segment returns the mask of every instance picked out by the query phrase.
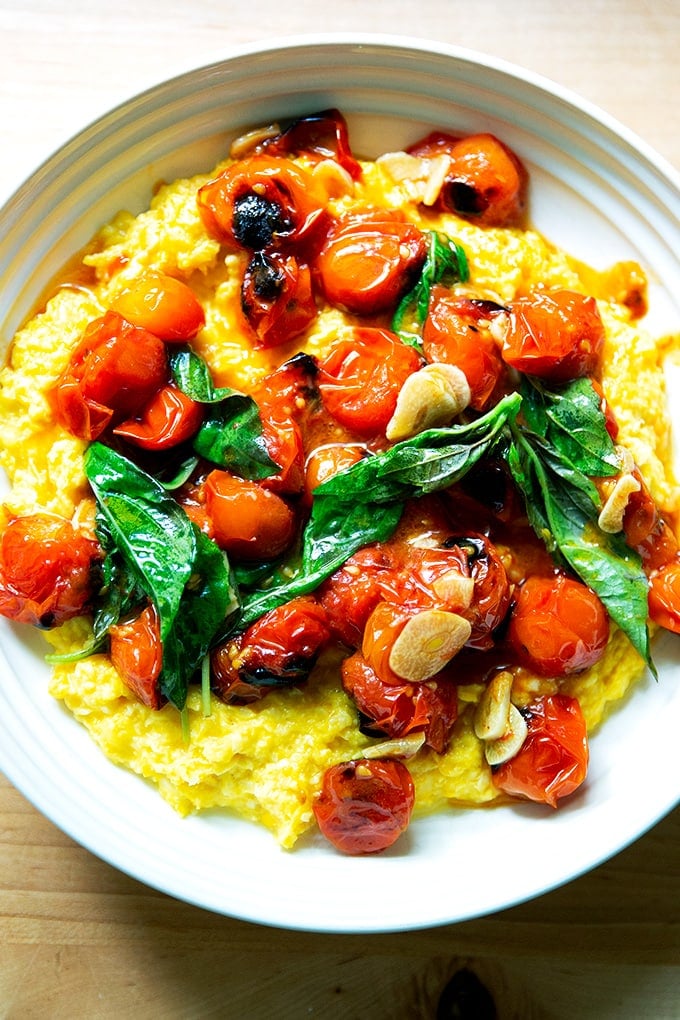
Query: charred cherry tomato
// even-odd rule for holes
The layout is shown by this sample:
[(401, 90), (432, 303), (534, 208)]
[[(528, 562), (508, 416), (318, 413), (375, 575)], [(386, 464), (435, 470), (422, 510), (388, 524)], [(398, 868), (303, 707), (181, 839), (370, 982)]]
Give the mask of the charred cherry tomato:
[(306, 155), (321, 159), (333, 159), (356, 180), (361, 176), (361, 166), (353, 156), (350, 149), (347, 125), (343, 115), (336, 109), (331, 109), (297, 119), (280, 134), (267, 139), (258, 146), (258, 150), (270, 155), (283, 156), (288, 155), (293, 156)]
[(219, 470), (211, 472), (205, 482), (205, 506), (216, 544), (236, 558), (244, 560), (263, 560), (274, 559), (286, 549), (293, 539), (297, 527), (294, 513), (281, 497), (261, 487), (258, 483)]
[(113, 302), (111, 308), (129, 322), (154, 334), (167, 342), (185, 342), (193, 339), (206, 322), (202, 306), (189, 286), (180, 280), (163, 274), (149, 273), (132, 283)]
[(310, 454), (305, 467), (305, 480), (304, 484), (306, 501), (311, 502), (314, 489), (335, 475), (350, 468), (364, 456), (365, 448), (360, 444), (350, 445), (338, 443), (330, 443), (317, 448)]
[(165, 345), (155, 334), (131, 324), (116, 312), (110, 311), (88, 325), (66, 368), (50, 394), (57, 420), (73, 434), (88, 440), (95, 440), (110, 423), (121, 420), (139, 411), (167, 380), (167, 362)]
[(359, 652), (344, 660), (342, 667), (342, 677), (343, 687), (367, 721), (364, 726), (366, 730), (383, 732), (391, 738), (398, 738), (414, 732), (423, 732), (426, 744), (438, 753), (443, 753), (448, 743), (458, 712), (457, 686), (449, 680), (434, 680), (427, 683), (406, 683), (395, 685), (383, 682)]
[(321, 288), (329, 303), (357, 314), (372, 315), (394, 309), (401, 296), (410, 288), (425, 259), (426, 245), (422, 232), (398, 213), (379, 210), (365, 213), (350, 213), (340, 218), (331, 228), (316, 261)]
[(221, 646), (212, 653), (211, 659), (213, 688), (221, 699), (227, 701), (247, 701), (258, 700), (275, 688), (303, 682), (307, 677), (330, 634), (325, 612), (315, 598), (303, 596), (270, 611), (253, 624), (238, 638)]
[(166, 385), (157, 392), (143, 410), (139, 418), (131, 419), (122, 423), (113, 430), (114, 434), (145, 450), (162, 450), (171, 448), (190, 439), (198, 430), (203, 418), (202, 405), (194, 401), (173, 385)]
[(320, 364), (319, 387), (324, 405), (331, 416), (351, 431), (362, 437), (374, 437), (384, 432), (394, 412), (399, 392), (406, 379), (421, 366), (420, 357), (414, 349), (402, 343), (394, 334), (379, 328), (355, 327), (351, 339), (342, 339), (334, 343), (325, 359)]
[(260, 408), (263, 416), (291, 418), (299, 424), (305, 420), (313, 404), (318, 397), (317, 381), (318, 367), (315, 359), (303, 352), (289, 359), (262, 380), (251, 394)]
[[(678, 541), (672, 528), (658, 515), (653, 529), (642, 542), (634, 547), (641, 557), (644, 570), (648, 575), (669, 563), (678, 554)], [(624, 518), (624, 530), (625, 528), (625, 516)]]
[(397, 760), (360, 759), (330, 767), (325, 773), (320, 795), (314, 804), (314, 812), (320, 830), (326, 839), (342, 852), (353, 855), (379, 852), (392, 845), (408, 826), (415, 800), (414, 785), (407, 767)]
[(508, 633), (508, 639), (521, 664), (543, 676), (561, 677), (583, 670), (598, 661), (604, 652), (609, 636), (609, 618), (598, 597), (586, 586), (561, 574), (550, 577), (530, 576), (519, 589), (516, 603), (511, 615)]
[(281, 468), (279, 472), (260, 481), (261, 487), (275, 492), (293, 495), (301, 493), (305, 479), (304, 454), (302, 435), (300, 428), (293, 419), (273, 412), (262, 412), (261, 416), (263, 437), (269, 457)]
[(350, 648), (360, 647), (367, 621), (380, 600), (384, 597), (382, 581), (392, 570), (392, 559), (388, 550), (380, 546), (372, 546), (360, 550), (348, 559), (340, 570), (336, 571), (319, 589), (319, 598), (326, 611), (332, 631), (337, 638)]
[(490, 649), (494, 643), (494, 633), (504, 620), (510, 607), (510, 587), (505, 569), (498, 553), (486, 536), (476, 533), (472, 533), (463, 537), (454, 536), (446, 540), (446, 547), (459, 549), (467, 559), (469, 572), (474, 582), (472, 601), (468, 608), (459, 610), (471, 623), (472, 631), (467, 643), (468, 647), (483, 650)]
[(517, 755), (493, 771), (493, 783), (507, 794), (549, 804), (556, 808), (558, 799), (573, 793), (583, 782), (586, 777), (589, 757), (586, 725), (578, 700), (562, 695), (538, 698), (524, 713), (528, 729), (527, 738)]
[(457, 366), (465, 375), (472, 394), (471, 405), (475, 410), (483, 409), (494, 391), (504, 371), (499, 349), (488, 328), (493, 318), (503, 311), (502, 307), (492, 302), (473, 299), (454, 295), (448, 290), (438, 285), (432, 289), (429, 312), (423, 328), (423, 349), (428, 362), (442, 362)]
[(158, 681), (162, 666), (162, 647), (158, 617), (154, 605), (147, 605), (137, 617), (130, 621), (118, 624), (110, 628), (110, 656), (113, 664), (126, 685), (144, 705), (154, 710), (160, 709), (163, 703)]
[(648, 604), (650, 619), (656, 624), (671, 632), (680, 633), (680, 559), (676, 556), (651, 574)]
[(312, 291), (311, 274), (308, 266), (299, 262), (294, 256), (259, 252), (252, 257), (245, 272), (241, 290), (241, 307), (244, 315), (257, 340), (258, 347), (270, 348), (282, 344), (300, 335), (316, 317), (317, 309)]
[(412, 154), (428, 157), (446, 155), (450, 160), (450, 165), (436, 203), (437, 207), (488, 226), (509, 226), (519, 222), (524, 208), (528, 175), (521, 161), (508, 147), (493, 135), (487, 133), (477, 134), (458, 139), (444, 133), (433, 133), (409, 149)]
[(328, 224), (328, 215), (325, 208), (326, 196), (311, 174), (282, 156), (255, 155), (233, 164), (217, 177), (201, 187), (198, 192), (198, 206), (205, 227), (217, 239), (254, 252), (272, 248), (279, 250), (312, 246), (323, 237)]
[(512, 302), (502, 348), (502, 356), (506, 363), (519, 371), (556, 382), (597, 374), (605, 335), (604, 327), (594, 298), (566, 290), (539, 291)]
[(69, 521), (42, 512), (13, 519), (4, 531), (0, 544), (0, 614), (14, 621), (49, 628), (82, 614), (93, 592), (93, 566), (101, 558), (101, 551), (97, 543), (81, 535)]

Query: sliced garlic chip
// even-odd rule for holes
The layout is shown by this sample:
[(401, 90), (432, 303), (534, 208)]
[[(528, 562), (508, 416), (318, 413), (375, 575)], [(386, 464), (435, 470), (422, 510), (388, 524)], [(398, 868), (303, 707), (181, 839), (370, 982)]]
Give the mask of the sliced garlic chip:
[(476, 707), (473, 725), (475, 734), (479, 739), (487, 741), (494, 741), (502, 738), (508, 728), (511, 703), (510, 699), (512, 690), (513, 676), (509, 671), (503, 670), (495, 675), (486, 687)]
[(508, 716), (508, 726), (503, 736), (498, 739), (486, 742), (485, 747), (485, 756), (489, 765), (494, 766), (500, 765), (514, 757), (519, 751), (523, 745), (528, 733), (527, 723), (517, 708), (511, 704)]
[(602, 531), (611, 534), (615, 534), (623, 530), (625, 512), (631, 495), (640, 491), (641, 485), (637, 478), (632, 474), (627, 473), (620, 476), (617, 480), (603, 506), (598, 518), (598, 524)]
[(422, 682), (437, 674), (462, 648), (470, 637), (471, 627), (469, 621), (455, 613), (439, 610), (425, 610), (410, 618), (393, 644), (389, 658), (389, 666), (396, 675), (405, 680), (413, 682)]
[(464, 373), (455, 366), (442, 363), (428, 364), (407, 378), (400, 390), (394, 413), (387, 426), (386, 437), (392, 442), (410, 438), (426, 429), (446, 425), (469, 405), (471, 397), (470, 388)]
[(411, 758), (421, 749), (425, 742), (425, 736), (423, 732), (408, 734), (404, 737), (396, 738), (378, 743), (362, 750), (361, 756), (366, 759), (389, 758)]

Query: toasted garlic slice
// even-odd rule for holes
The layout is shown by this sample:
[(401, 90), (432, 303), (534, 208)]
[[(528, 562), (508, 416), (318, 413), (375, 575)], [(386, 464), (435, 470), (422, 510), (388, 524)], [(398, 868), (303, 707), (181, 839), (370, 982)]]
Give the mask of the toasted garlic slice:
[(361, 756), (367, 759), (386, 758), (411, 758), (421, 749), (425, 742), (425, 736), (423, 732), (407, 734), (403, 737), (391, 739), (368, 747), (362, 750)]
[(511, 704), (510, 700), (513, 682), (513, 676), (509, 671), (503, 670), (495, 675), (485, 688), (476, 708), (473, 725), (475, 734), (480, 740), (493, 741), (501, 739), (507, 731)]
[(394, 642), (389, 657), (389, 666), (396, 675), (405, 680), (415, 682), (422, 682), (435, 675), (460, 651), (470, 637), (471, 627), (470, 622), (455, 613), (434, 609), (421, 612), (410, 618)]
[(598, 518), (598, 524), (602, 531), (611, 534), (615, 534), (623, 530), (625, 512), (628, 504), (629, 498), (633, 493), (640, 491), (641, 485), (638, 479), (633, 474), (627, 473), (620, 476), (613, 487), (603, 506)]
[(412, 437), (428, 428), (440, 426), (448, 423), (469, 405), (471, 397), (470, 388), (464, 373), (455, 366), (442, 363), (428, 364), (407, 378), (400, 390), (395, 410), (386, 430), (386, 437), (392, 442)]
[(259, 127), (236, 138), (231, 144), (229, 153), (231, 158), (236, 159), (241, 159), (253, 150), (256, 146), (269, 138), (274, 137), (280, 133), (281, 129), (277, 122), (266, 126)]
[(489, 765), (494, 766), (500, 765), (514, 757), (519, 751), (523, 745), (528, 733), (528, 728), (525, 720), (517, 708), (511, 704), (508, 715), (508, 721), (506, 731), (503, 736), (495, 740), (487, 741), (485, 745), (485, 756)]
[(375, 163), (385, 169), (394, 182), (405, 185), (414, 200), (422, 202), (425, 206), (431, 206), (436, 202), (451, 164), (450, 158), (444, 154), (433, 158), (418, 157), (403, 151), (394, 151), (379, 156)]
[(338, 198), (353, 194), (355, 189), (353, 179), (347, 170), (331, 159), (325, 159), (316, 163), (311, 171), (312, 175), (322, 186), (330, 198)]
[(438, 598), (444, 603), (464, 609), (470, 606), (474, 591), (474, 579), (463, 575), (454, 569), (450, 569), (438, 577), (432, 584), (432, 589)]

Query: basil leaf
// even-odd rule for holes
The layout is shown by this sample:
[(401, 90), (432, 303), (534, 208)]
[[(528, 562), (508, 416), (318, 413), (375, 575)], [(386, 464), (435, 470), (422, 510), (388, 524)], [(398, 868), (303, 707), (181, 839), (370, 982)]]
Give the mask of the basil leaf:
[(634, 647), (654, 672), (650, 656), (647, 616), (648, 583), (638, 555), (629, 548), (622, 537), (603, 532), (597, 524), (598, 508), (593, 503), (590, 479), (580, 473), (559, 451), (550, 448), (535, 435), (514, 428), (514, 441), (507, 458), (511, 472), (524, 497), (530, 523), (556, 560), (569, 566), (599, 597), (612, 619), (628, 637)]
[(420, 330), (428, 314), (431, 289), (437, 283), (444, 281), (451, 282), (466, 282), (469, 278), (469, 267), (464, 249), (456, 242), (443, 233), (435, 231), (427, 231), (428, 240), (427, 253), (419, 278), (415, 285), (401, 300), (394, 314), (391, 326), (393, 332), (397, 333), (403, 342), (416, 347), (420, 347)]
[(617, 474), (620, 468), (615, 446), (606, 428), (606, 422), (599, 397), (588, 378), (577, 379), (556, 390), (549, 390), (536, 381), (523, 377), (520, 389), (523, 399), (522, 412), (528, 427), (537, 435), (542, 436), (584, 474), (593, 477), (607, 477)]

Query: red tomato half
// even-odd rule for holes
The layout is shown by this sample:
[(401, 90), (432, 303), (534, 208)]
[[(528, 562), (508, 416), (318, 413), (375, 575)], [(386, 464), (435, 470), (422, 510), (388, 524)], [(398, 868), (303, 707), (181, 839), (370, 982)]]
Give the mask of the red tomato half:
[(162, 648), (158, 618), (155, 608), (149, 604), (135, 619), (109, 628), (111, 661), (126, 685), (144, 705), (154, 710), (159, 710), (163, 702), (159, 689), (158, 680), (162, 666)]
[(578, 700), (562, 695), (555, 695), (536, 699), (525, 713), (528, 729), (527, 738), (517, 755), (493, 771), (493, 784), (509, 795), (557, 806), (557, 800), (572, 793), (583, 783), (587, 773), (589, 756), (586, 725)]
[(71, 618), (82, 614), (93, 592), (92, 567), (102, 554), (98, 544), (78, 533), (69, 521), (42, 512), (13, 519), (6, 528), (0, 542), (0, 614), (12, 620), (47, 628), (55, 626)]
[(520, 587), (508, 630), (508, 640), (522, 665), (544, 676), (562, 677), (580, 671), (592, 665), (601, 658), (609, 638), (609, 618), (601, 602), (591, 590), (579, 582), (560, 574), (551, 577), (531, 576)]
[(362, 437), (374, 437), (384, 432), (394, 412), (401, 387), (407, 378), (421, 366), (421, 358), (414, 349), (404, 344), (392, 333), (383, 329), (367, 327), (355, 327), (351, 339), (340, 339), (333, 344), (327, 356), (320, 364), (319, 387), (324, 405), (331, 416), (351, 431)]
[(576, 378), (597, 374), (605, 335), (604, 327), (594, 298), (566, 290), (553, 291), (537, 291), (528, 296), (519, 298), (511, 304), (509, 321), (502, 348), (502, 356), (506, 363), (519, 371), (555, 382), (563, 382)]
[(157, 392), (145, 407), (140, 417), (123, 422), (113, 430), (114, 434), (145, 450), (163, 450), (171, 448), (190, 439), (198, 430), (203, 418), (202, 405), (194, 401), (173, 385), (166, 385)]
[(351, 855), (374, 853), (390, 847), (408, 826), (415, 800), (414, 785), (407, 767), (397, 760), (360, 759), (333, 766), (325, 772), (320, 795), (314, 804), (314, 811), (320, 831), (338, 850)]
[(333, 225), (317, 258), (316, 265), (322, 289), (329, 303), (357, 314), (372, 315), (394, 309), (399, 299), (412, 284), (426, 256), (426, 245), (422, 232), (397, 212), (378, 210), (364, 213), (349, 213), (342, 217)]
[(190, 287), (181, 280), (159, 273), (149, 273), (130, 284), (113, 302), (112, 309), (133, 325), (146, 329), (167, 342), (185, 342), (193, 339), (206, 322), (202, 307)]

